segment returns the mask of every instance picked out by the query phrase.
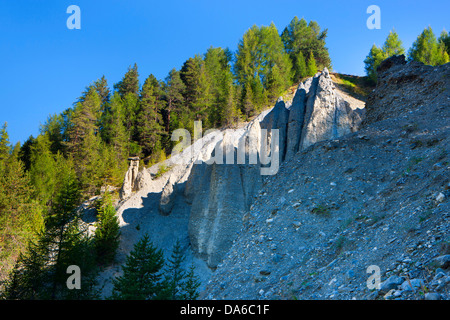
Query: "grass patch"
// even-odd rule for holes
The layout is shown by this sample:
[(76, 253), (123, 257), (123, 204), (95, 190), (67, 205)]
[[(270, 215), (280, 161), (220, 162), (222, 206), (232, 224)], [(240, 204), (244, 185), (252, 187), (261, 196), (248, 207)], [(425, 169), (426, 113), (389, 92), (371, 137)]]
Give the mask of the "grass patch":
[(314, 214), (316, 214), (322, 216), (329, 216), (330, 214), (330, 207), (321, 204), (315, 207), (310, 211)]
[(417, 157), (413, 156), (408, 162), (408, 166), (406, 170), (407, 173), (410, 173), (413, 168), (422, 161), (423, 161), (423, 158), (421, 157)]
[(368, 80), (367, 77), (361, 77), (349, 75), (334, 73), (333, 75), (334, 81), (338, 84), (350, 94), (354, 95), (359, 98), (363, 97), (367, 97), (368, 95), (374, 87)]
[(163, 175), (164, 173), (168, 172), (171, 168), (171, 166), (166, 166), (165, 164), (161, 164), (158, 168), (158, 170), (154, 177), (157, 179)]

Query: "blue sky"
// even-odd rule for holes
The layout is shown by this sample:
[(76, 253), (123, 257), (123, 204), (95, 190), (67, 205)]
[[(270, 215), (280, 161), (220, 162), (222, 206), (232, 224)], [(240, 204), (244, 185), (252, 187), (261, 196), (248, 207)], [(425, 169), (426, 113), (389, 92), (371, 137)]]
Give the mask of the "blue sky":
[[(267, 25), (274, 21), (280, 33), (294, 16), (317, 21), (322, 28), (328, 28), (327, 44), (335, 71), (349, 74), (364, 75), (364, 59), (373, 43), (381, 46), (391, 29), (395, 28), (407, 50), (425, 27), (431, 26), (438, 36), (444, 27), (449, 30), (449, 1), (397, 1), (365, 0), (339, 1), (323, 0), (318, 2), (309, 0), (250, 1), (194, 0), (175, 1), (123, 0), (50, 0), (42, 1), (20, 0), (0, 0), (0, 94), (0, 124), (7, 122), (11, 143), (23, 142), (31, 135), (37, 136), (40, 124), (44, 123), (50, 114), (58, 113), (71, 106), (87, 85), (104, 75), (110, 86), (119, 81), (130, 65), (138, 64), (141, 82), (151, 73), (163, 80), (173, 67), (179, 69), (184, 61), (195, 54), (203, 54), (210, 46), (227, 47), (234, 51), (244, 32), (253, 25)], [(366, 27), (367, 7), (374, 4), (381, 8), (381, 30), (370, 30)], [(73, 4), (81, 8), (81, 30), (69, 30), (66, 26), (66, 21), (70, 15), (66, 13), (67, 7)]]

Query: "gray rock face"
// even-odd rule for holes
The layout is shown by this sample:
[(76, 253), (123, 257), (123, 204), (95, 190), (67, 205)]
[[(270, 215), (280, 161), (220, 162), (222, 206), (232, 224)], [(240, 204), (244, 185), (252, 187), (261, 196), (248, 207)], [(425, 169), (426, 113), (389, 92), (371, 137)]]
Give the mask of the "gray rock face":
[(335, 139), (351, 132), (351, 122), (349, 114), (351, 110), (346, 102), (334, 91), (334, 85), (329, 76), (328, 71), (321, 74), (313, 80), (312, 88), (308, 94), (308, 98), (306, 112), (307, 116), (303, 126), (299, 150), (302, 150), (317, 142), (331, 139)]
[(348, 133), (356, 131), (362, 120), (364, 112), (360, 109), (352, 109), (347, 101), (346, 101), (335, 91), (335, 87), (326, 68), (322, 71), (299, 85), (290, 108), (287, 133), (286, 159), (290, 158), (297, 152), (306, 148), (319, 141), (335, 139)]
[(195, 252), (206, 261), (209, 267), (216, 267), (232, 244), (236, 232), (242, 223), (242, 217), (245, 211), (245, 200), (241, 176), (240, 167), (236, 165), (224, 164), (225, 165), (213, 164), (207, 166), (202, 179), (203, 190), (195, 196), (191, 209), (191, 214), (189, 222), (189, 234), (192, 247)]
[(284, 160), (287, 143), (287, 131), (290, 111), (286, 107), (284, 101), (280, 97), (271, 112), (260, 122), (261, 129), (267, 129), (269, 138), (271, 137), (271, 130), (275, 129), (279, 129), (279, 148), (280, 162)]
[(285, 102), (280, 98), (272, 109), (264, 112), (241, 129), (219, 131), (215, 134), (209, 134), (197, 140), (182, 152), (165, 161), (164, 165), (171, 168), (168, 172), (152, 181), (151, 173), (156, 174), (156, 166), (139, 172), (139, 158), (130, 158), (130, 166), (126, 174), (121, 192), (121, 199), (129, 198), (134, 191), (154, 189), (150, 184), (162, 189), (158, 208), (160, 213), (166, 216), (171, 214), (176, 198), (183, 194), (186, 203), (192, 205), (189, 226), (189, 236), (195, 253), (204, 259), (210, 267), (215, 268), (231, 245), (236, 233), (241, 227), (244, 214), (248, 211), (256, 195), (262, 186), (266, 175), (276, 174), (279, 164), (299, 151), (319, 141), (336, 138), (350, 132), (359, 124), (360, 118), (352, 115), (352, 110), (344, 100), (336, 93), (327, 69), (300, 84), (292, 102), (287, 109)]
[(287, 141), (286, 150), (286, 159), (290, 158), (297, 152), (299, 148), (299, 144), (304, 121), (306, 104), (306, 96), (309, 89), (305, 83), (300, 83), (294, 96), (290, 109), (288, 123)]
[(176, 185), (175, 186), (176, 180), (176, 176), (172, 175), (171, 175), (167, 181), (163, 189), (159, 205), (159, 210), (162, 215), (168, 215), (171, 213), (174, 203), (174, 199), (176, 196), (176, 189), (175, 191)]
[[(254, 197), (263, 185), (264, 178), (259, 170), (273, 164), (275, 154), (271, 152), (271, 164), (264, 163), (259, 152), (263, 146), (268, 150), (276, 137), (273, 130), (278, 129), (278, 141), (279, 163), (293, 156), (296, 152), (322, 140), (334, 139), (351, 132), (361, 122), (358, 114), (353, 115), (353, 111), (347, 102), (336, 93), (327, 69), (300, 84), (289, 109), (281, 98), (268, 113), (264, 113), (248, 124), (244, 131), (234, 135), (225, 133), (220, 145), (224, 150), (229, 147), (234, 148), (234, 164), (195, 164), (187, 181), (184, 193), (187, 203), (192, 203), (189, 227), (189, 234), (194, 251), (206, 261), (211, 268), (216, 267), (230, 247), (241, 226), (244, 214), (250, 208)], [(239, 158), (238, 152), (247, 140), (244, 162), (238, 162)], [(267, 140), (262, 133), (262, 129), (267, 130)], [(215, 157), (212, 152), (211, 158)]]

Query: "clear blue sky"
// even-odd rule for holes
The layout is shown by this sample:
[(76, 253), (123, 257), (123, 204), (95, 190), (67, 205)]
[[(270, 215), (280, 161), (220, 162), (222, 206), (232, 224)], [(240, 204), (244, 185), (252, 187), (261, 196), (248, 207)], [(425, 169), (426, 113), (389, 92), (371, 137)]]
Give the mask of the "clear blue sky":
[[(228, 47), (234, 51), (244, 32), (253, 25), (267, 25), (273, 22), (281, 32), (294, 16), (317, 21), (322, 28), (328, 28), (327, 44), (335, 71), (349, 74), (364, 75), (363, 61), (373, 43), (381, 46), (390, 30), (395, 27), (407, 50), (425, 27), (431, 26), (438, 36), (444, 27), (449, 30), (450, 1), (446, 0), (439, 1), (355, 0), (351, 1), (323, 0), (319, 1), (303, 0), (256, 1), (188, 0), (180, 1), (126, 0), (50, 0), (42, 1), (20, 0), (0, 0), (0, 94), (0, 124), (7, 122), (11, 143), (23, 142), (30, 136), (39, 134), (39, 127), (50, 114), (58, 113), (71, 106), (87, 85), (105, 75), (110, 86), (119, 81), (130, 65), (138, 64), (141, 82), (152, 72), (158, 79), (164, 79), (172, 67), (179, 69), (184, 61), (195, 54), (202, 54), (211, 46)], [(74, 4), (81, 8), (81, 30), (70, 30), (66, 27), (67, 7)], [(366, 10), (373, 3), (381, 8), (381, 30), (369, 30), (366, 26), (367, 15)]]

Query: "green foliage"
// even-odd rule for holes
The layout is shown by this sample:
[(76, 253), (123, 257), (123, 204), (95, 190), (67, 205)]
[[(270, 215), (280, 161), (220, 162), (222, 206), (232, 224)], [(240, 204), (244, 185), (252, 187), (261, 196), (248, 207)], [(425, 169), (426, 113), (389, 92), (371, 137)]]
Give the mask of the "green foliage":
[(164, 260), (162, 251), (155, 248), (149, 239), (147, 234), (135, 244), (134, 248), (127, 257), (125, 265), (123, 267), (123, 275), (114, 279), (114, 286), (111, 298), (115, 300), (147, 300), (157, 298), (162, 289), (161, 281), (162, 275), (161, 271), (164, 264)]
[(306, 68), (306, 72), (308, 77), (314, 76), (318, 71), (316, 64), (314, 55), (312, 51), (311, 51), (309, 56)]
[(137, 242), (127, 258), (126, 263), (123, 267), (123, 275), (114, 280), (114, 286), (112, 295), (109, 299), (120, 300), (148, 300), (152, 299), (163, 300), (192, 300), (198, 298), (198, 288), (200, 284), (198, 277), (195, 274), (193, 265), (187, 271), (183, 269), (183, 265), (185, 258), (178, 240), (175, 242), (171, 256), (166, 262), (163, 257), (162, 251), (153, 246), (149, 239), (148, 234), (145, 234), (142, 239)]
[[(10, 297), (37, 299), (67, 298), (96, 297), (96, 291), (87, 292), (94, 282), (93, 276), (96, 263), (109, 263), (113, 258), (118, 236), (118, 229), (111, 204), (105, 204), (99, 212), (98, 230), (95, 242), (86, 235), (73, 208), (82, 200), (98, 194), (102, 186), (120, 186), (128, 166), (128, 156), (140, 156), (144, 162), (153, 164), (166, 159), (174, 145), (170, 138), (174, 129), (185, 128), (193, 134), (193, 121), (202, 120), (204, 129), (233, 126), (241, 120), (248, 119), (276, 100), (292, 83), (308, 75), (308, 70), (331, 65), (325, 45), (326, 30), (321, 31), (317, 23), (294, 19), (281, 37), (273, 23), (268, 26), (253, 26), (244, 34), (236, 52), (231, 52), (228, 48), (210, 47), (206, 52), (187, 59), (179, 70), (173, 68), (163, 82), (149, 74), (141, 88), (137, 64), (130, 66), (120, 81), (110, 88), (104, 75), (86, 87), (72, 106), (58, 114), (50, 115), (40, 129), (39, 135), (35, 138), (31, 136), (23, 145), (10, 146), (6, 122), (0, 130), (0, 278), (5, 276), (17, 259), (17, 265), (9, 280)], [(86, 291), (64, 291), (65, 269), (68, 262), (75, 264), (85, 263), (82, 269)], [(192, 270), (188, 272), (183, 271), (184, 294), (172, 294), (171, 298), (195, 298), (198, 283)], [(161, 166), (156, 177), (171, 169)], [(99, 261), (95, 260), (98, 253)]]
[(303, 60), (310, 55), (311, 51), (315, 58), (315, 62), (319, 69), (326, 67), (331, 70), (331, 60), (329, 56), (328, 50), (325, 46), (325, 40), (327, 36), (327, 29), (321, 31), (319, 25), (314, 21), (310, 21), (309, 24), (303, 18), (299, 20), (298, 17), (294, 17), (289, 24), (283, 31), (281, 37), (287, 53), (288, 53), (293, 65), (294, 82), (296, 83), (308, 75)]
[(369, 54), (364, 61), (365, 66), (365, 70), (369, 80), (372, 83), (376, 83), (377, 79), (377, 69), (381, 62), (385, 59), (385, 55), (382, 49), (381, 49), (374, 44), (371, 49), (369, 53)]
[(400, 55), (405, 53), (402, 43), (398, 35), (395, 30), (392, 30), (387, 37), (381, 49), (374, 44), (365, 60), (364, 59), (366, 73), (368, 77), (369, 83), (375, 84), (377, 80), (377, 69), (381, 62), (386, 59), (394, 55)]
[(438, 42), (443, 44), (445, 47), (445, 48), (447, 55), (450, 55), (450, 34), (444, 29), (441, 33), (440, 38), (439, 36)]
[(164, 165), (166, 164), (161, 164), (158, 166), (158, 170), (154, 177), (156, 179), (160, 177), (165, 173), (169, 171), (171, 167), (169, 166)]
[(98, 210), (96, 227), (94, 240), (97, 257), (99, 264), (109, 264), (113, 262), (120, 242), (120, 230), (118, 218), (116, 215), (116, 211), (112, 203), (111, 196), (107, 192), (102, 199)]
[(387, 37), (383, 46), (382, 49), (386, 57), (390, 57), (394, 55), (401, 55), (405, 53), (405, 51), (403, 47), (402, 42), (399, 38), (398, 34), (393, 30), (392, 29)]
[(240, 107), (244, 115), (248, 117), (253, 115), (269, 102), (273, 102), (276, 99), (283, 89), (287, 88), (292, 82), (292, 64), (287, 53), (285, 51), (283, 43), (273, 22), (270, 26), (264, 26), (258, 27), (255, 25), (248, 30), (238, 44), (238, 49), (236, 53), (234, 68), (234, 72), (238, 83), (242, 89), (240, 100)]
[(0, 281), (4, 278), (13, 266), (15, 261), (21, 252), (25, 250), (28, 242), (34, 239), (37, 232), (41, 230), (43, 226), (43, 212), (44, 208), (34, 198), (34, 189), (29, 177), (24, 171), (24, 167), (21, 161), (15, 155), (0, 159)]
[[(96, 284), (95, 280), (96, 276), (95, 255), (93, 251), (92, 242), (80, 228), (79, 217), (76, 208), (80, 199), (78, 186), (72, 164), (68, 163), (62, 176), (57, 194), (45, 219), (45, 226), (39, 234), (37, 241), (29, 244), (28, 251), (20, 256), (12, 273), (6, 285), (5, 296), (8, 299), (92, 299), (98, 297), (98, 293), (94, 288)], [(71, 265), (76, 265), (80, 267), (82, 273), (80, 290), (68, 290), (66, 283), (67, 277), (66, 268)]]
[(5, 159), (9, 156), (11, 149), (10, 143), (9, 140), (9, 136), (7, 132), (7, 124), (6, 121), (0, 130), (0, 161)]
[(160, 87), (159, 81), (151, 74), (146, 80), (141, 91), (136, 126), (137, 140), (141, 146), (144, 157), (146, 157), (161, 150), (161, 135), (163, 131), (162, 119), (161, 117), (160, 110), (162, 106)]
[(450, 61), (449, 56), (446, 50), (446, 46), (444, 42), (445, 36), (438, 42), (431, 27), (428, 27), (420, 34), (413, 44), (408, 53), (408, 59), (422, 62), (425, 64), (434, 66), (444, 64)]
[(162, 299), (175, 300), (195, 300), (198, 296), (198, 292), (197, 290), (200, 284), (198, 279), (195, 274), (193, 265), (190, 267), (189, 271), (183, 270), (183, 265), (185, 258), (178, 238), (173, 247), (173, 250), (171, 256), (167, 261), (166, 268), (164, 273), (165, 277), (163, 290), (159, 297)]
[(123, 99), (128, 95), (126, 94), (131, 94), (137, 96), (139, 95), (139, 76), (137, 64), (136, 65), (135, 63), (133, 67), (130, 66), (124, 76), (123, 79), (116, 84), (115, 83), (114, 88), (119, 94), (122, 98)]

